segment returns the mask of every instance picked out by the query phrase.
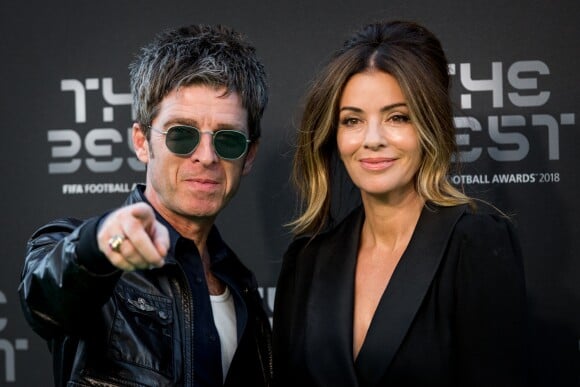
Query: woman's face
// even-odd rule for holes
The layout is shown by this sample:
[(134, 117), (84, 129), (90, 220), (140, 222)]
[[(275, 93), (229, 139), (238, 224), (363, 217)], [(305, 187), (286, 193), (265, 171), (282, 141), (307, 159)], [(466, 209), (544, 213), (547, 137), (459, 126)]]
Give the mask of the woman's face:
[(414, 179), (421, 163), (422, 153), (416, 128), (410, 119), (410, 113), (404, 96), (397, 80), (389, 74), (375, 70), (354, 74), (346, 84), (340, 100), (337, 139), (338, 151), (348, 173), (354, 184), (360, 189), (363, 196), (369, 195), (389, 200), (403, 198), (409, 195), (416, 195)]

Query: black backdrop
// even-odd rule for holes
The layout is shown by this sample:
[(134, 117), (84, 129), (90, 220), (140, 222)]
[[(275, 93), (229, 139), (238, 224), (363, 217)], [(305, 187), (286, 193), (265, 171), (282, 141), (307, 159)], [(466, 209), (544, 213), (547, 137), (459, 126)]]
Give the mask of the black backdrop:
[(51, 370), (47, 347), (27, 326), (21, 314), (16, 292), (27, 238), (34, 229), (54, 217), (66, 215), (86, 217), (120, 204), (134, 182), (141, 182), (144, 174), (132, 157), (127, 134), (131, 119), (127, 66), (137, 49), (162, 29), (190, 23), (224, 23), (244, 32), (255, 43), (269, 73), (272, 97), (264, 119), (262, 144), (254, 170), (243, 182), (238, 195), (217, 221), (226, 239), (255, 272), (271, 306), (281, 257), (291, 235), (282, 225), (290, 219), (295, 207), (293, 190), (288, 181), (293, 135), (303, 92), (328, 55), (355, 26), (380, 18), (419, 20), (441, 38), (452, 66), (459, 141), (465, 162), (462, 174), (450, 177), (478, 196), (492, 201), (514, 216), (523, 246), (532, 320), (531, 338), (534, 386), (579, 386), (580, 304), (580, 236), (578, 222), (579, 162), (580, 78), (576, 66), (580, 58), (579, 1), (464, 1), (342, 0), (270, 2), (262, 1), (186, 1), (170, 0), (26, 1), (0, 3), (0, 105), (2, 201), (0, 242), (3, 252), (0, 274), (0, 385), (38, 386), (50, 384)]

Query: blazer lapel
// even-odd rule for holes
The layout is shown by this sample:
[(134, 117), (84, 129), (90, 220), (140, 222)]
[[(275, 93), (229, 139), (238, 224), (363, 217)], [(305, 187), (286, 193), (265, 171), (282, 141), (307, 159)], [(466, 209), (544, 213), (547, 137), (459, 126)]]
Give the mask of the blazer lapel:
[(385, 373), (409, 328), (435, 275), (445, 250), (449, 238), (456, 222), (465, 211), (465, 205), (455, 207), (436, 207), (432, 209), (424, 208), (407, 249), (400, 260), (380, 301), (355, 364), (360, 385), (367, 386), (373, 386), (377, 384)]
[(343, 386), (353, 387), (357, 385), (357, 381), (352, 354), (352, 324), (354, 277), (359, 238), (364, 216), (363, 210), (358, 210), (349, 216), (329, 238), (324, 241), (322, 248), (315, 248), (311, 250), (313, 254), (308, 258), (313, 260), (315, 266), (311, 291), (306, 310), (306, 342), (308, 346), (306, 350), (307, 363), (318, 385), (338, 387)]

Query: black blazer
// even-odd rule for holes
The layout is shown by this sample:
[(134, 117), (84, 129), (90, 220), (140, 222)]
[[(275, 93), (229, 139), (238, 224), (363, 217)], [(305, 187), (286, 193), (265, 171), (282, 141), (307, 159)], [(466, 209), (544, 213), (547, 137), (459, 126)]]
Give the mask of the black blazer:
[(499, 216), (470, 213), (465, 205), (445, 208), (430, 205), (424, 208), (411, 240), (383, 294), (358, 357), (353, 360), (353, 296), (355, 267), (364, 211), (360, 206), (334, 229), (313, 239), (301, 238), (291, 244), (286, 253), (277, 286), (274, 314), (274, 373), (278, 386), (320, 386), (325, 387), (356, 386), (525, 386), (526, 369), (526, 295), (520, 248), (510, 222)]

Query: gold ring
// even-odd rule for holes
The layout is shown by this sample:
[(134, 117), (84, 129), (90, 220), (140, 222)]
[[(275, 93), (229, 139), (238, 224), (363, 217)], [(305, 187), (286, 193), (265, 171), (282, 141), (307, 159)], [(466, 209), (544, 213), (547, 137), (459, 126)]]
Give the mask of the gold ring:
[(125, 235), (116, 234), (109, 239), (108, 244), (112, 251), (119, 253), (122, 244), (125, 239)]

